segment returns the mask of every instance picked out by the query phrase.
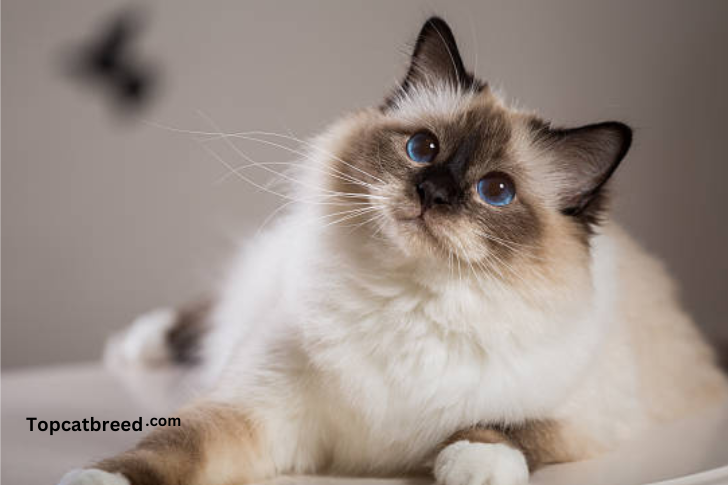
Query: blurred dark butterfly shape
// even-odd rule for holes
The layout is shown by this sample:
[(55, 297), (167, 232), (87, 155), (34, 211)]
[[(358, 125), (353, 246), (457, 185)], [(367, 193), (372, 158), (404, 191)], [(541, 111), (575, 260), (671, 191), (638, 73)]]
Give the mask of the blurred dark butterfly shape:
[(120, 108), (138, 109), (147, 103), (153, 93), (158, 77), (154, 68), (140, 60), (134, 49), (134, 42), (141, 30), (142, 19), (140, 11), (127, 9), (117, 14), (92, 38), (79, 48), (72, 58), (71, 64), (72, 72), (85, 81), (93, 83), (109, 92), (115, 104)]

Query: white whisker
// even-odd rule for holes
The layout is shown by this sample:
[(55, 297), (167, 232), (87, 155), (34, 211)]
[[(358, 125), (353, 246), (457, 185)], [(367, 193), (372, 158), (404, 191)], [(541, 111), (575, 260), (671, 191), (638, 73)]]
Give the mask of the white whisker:
[[(287, 135), (272, 132), (260, 131), (253, 131), (233, 133), (213, 132), (198, 130), (193, 130), (183, 129), (167, 126), (160, 123), (148, 120), (142, 120), (145, 124), (170, 131), (180, 133), (210, 137), (211, 139), (220, 138), (249, 136), (254, 135), (273, 136), (292, 140), (307, 146), (334, 159), (359, 172), (385, 185), (385, 182), (377, 177), (357, 167), (350, 164), (339, 157), (316, 145), (305, 140), (300, 139)], [(206, 115), (201, 113), (202, 117)]]
[[(306, 204), (329, 205), (341, 205), (341, 202), (324, 202), (313, 200), (309, 200), (292, 197), (275, 191), (256, 182), (248, 177), (236, 172), (235, 175), (242, 180), (255, 187), (265, 192), (289, 201)], [(206, 145), (201, 145), (205, 150), (227, 169), (232, 171), (232, 167), (217, 153)], [(315, 197), (340, 196), (337, 194), (330, 195), (326, 194), (320, 194)], [(355, 202), (346, 202), (349, 203), (357, 203)], [(362, 204), (366, 204), (366, 202), (362, 202)]]
[[(330, 190), (312, 186), (299, 180), (276, 171), (264, 165), (259, 164), (253, 160), (226, 137), (224, 139), (231, 149), (235, 151), (238, 155), (247, 160), (251, 163), (251, 166), (259, 167), (271, 173), (290, 181), (312, 189), (327, 192), (325, 193), (335, 194), (335, 192)], [(216, 130), (221, 131), (220, 129), (210, 117), (201, 112), (200, 115), (205, 118), (212, 127)]]
[[(351, 175), (329, 166), (325, 167), (329, 172), (324, 171), (321, 167), (311, 167), (320, 172), (336, 177), (344, 181), (370, 188), (376, 188), (372, 184), (359, 180)], [(306, 153), (268, 140), (260, 139), (248, 136), (242, 136), (235, 135), (234, 138), (252, 141), (282, 149), (310, 160), (314, 160), (312, 156)], [(204, 141), (211, 141), (214, 139), (208, 139)]]

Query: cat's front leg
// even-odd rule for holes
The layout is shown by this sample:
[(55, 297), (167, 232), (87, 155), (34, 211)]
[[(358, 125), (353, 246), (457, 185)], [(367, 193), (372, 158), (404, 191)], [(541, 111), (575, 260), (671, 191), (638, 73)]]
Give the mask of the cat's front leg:
[(444, 485), (526, 485), (529, 480), (529, 473), (546, 464), (571, 460), (564, 442), (559, 424), (552, 421), (536, 421), (508, 427), (496, 427), (478, 426), (457, 432), (444, 443), (435, 460), (433, 472), (439, 484)]
[(119, 455), (99, 462), (89, 468), (71, 471), (62, 478), (60, 485), (211, 485), (235, 483), (248, 483), (268, 478), (274, 474), (275, 469), (268, 447), (264, 445), (264, 424), (254, 419), (249, 412), (237, 405), (213, 402), (201, 402), (179, 411), (180, 426), (157, 428), (130, 450)]

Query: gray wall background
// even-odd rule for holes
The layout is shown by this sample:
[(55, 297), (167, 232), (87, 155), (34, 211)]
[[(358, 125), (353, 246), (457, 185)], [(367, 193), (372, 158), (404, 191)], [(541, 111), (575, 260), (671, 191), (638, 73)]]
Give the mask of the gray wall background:
[[(727, 337), (728, 291), (728, 160), (725, 143), (728, 126), (728, 1), (467, 1), (455, 2), (225, 1), (191, 2), (159, 0), (147, 4), (148, 21), (137, 45), (140, 57), (158, 64), (163, 76), (158, 98), (139, 117), (183, 129), (210, 129), (197, 111), (204, 111), (225, 131), (265, 130), (307, 137), (344, 111), (378, 102), (405, 69), (409, 47), (426, 16), (437, 12), (452, 24), (471, 69), (477, 59), (478, 73), (522, 103), (565, 125), (609, 119), (625, 120), (636, 128), (636, 144), (617, 176), (616, 215), (641, 242), (664, 259), (681, 282), (685, 303), (711, 335)], [(218, 182), (226, 170), (191, 137), (114, 115), (103, 95), (69, 79), (62, 70), (65, 51), (93, 34), (125, 2), (88, 0), (5, 0), (2, 9), (2, 366), (7, 367), (60, 363), (98, 358), (105, 337), (137, 314), (156, 306), (180, 303), (213, 285), (238, 239), (254, 232), (278, 202), (234, 178)], [(267, 150), (251, 142), (239, 146), (254, 160), (287, 161), (292, 157), (282, 150)], [(231, 166), (246, 163), (229, 150), (219, 152)]]

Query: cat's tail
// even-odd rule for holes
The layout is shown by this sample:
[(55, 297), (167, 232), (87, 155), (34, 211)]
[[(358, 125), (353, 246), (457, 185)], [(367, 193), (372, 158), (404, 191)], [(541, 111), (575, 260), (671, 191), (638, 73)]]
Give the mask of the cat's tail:
[(136, 319), (125, 329), (111, 337), (107, 342), (104, 354), (104, 360), (107, 366), (115, 370), (164, 367), (172, 365), (193, 366), (201, 361), (202, 340), (210, 326), (211, 300), (200, 300), (191, 305), (177, 309), (166, 308), (158, 309), (142, 315)]

